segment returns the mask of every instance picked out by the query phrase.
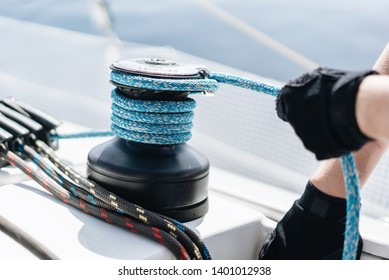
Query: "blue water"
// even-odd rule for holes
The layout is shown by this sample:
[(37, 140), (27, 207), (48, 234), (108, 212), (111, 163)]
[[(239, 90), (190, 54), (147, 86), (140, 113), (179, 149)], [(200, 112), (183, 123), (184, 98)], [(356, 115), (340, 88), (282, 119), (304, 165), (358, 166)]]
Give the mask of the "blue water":
[[(371, 67), (380, 52), (389, 40), (389, 1), (385, 0), (360, 1), (356, 0), (297, 1), (277, 0), (242, 0), (238, 1), (228, 0), (210, 0), (230, 13), (289, 47), (321, 65), (347, 69), (363, 69)], [(179, 50), (265, 76), (286, 81), (304, 72), (304, 68), (266, 47), (217, 18), (192, 1), (174, 0), (112, 0), (108, 2), (114, 23), (112, 27), (122, 40), (155, 45), (170, 45)], [(0, 15), (16, 18), (93, 34), (101, 34), (91, 18), (90, 8), (92, 0), (37, 0), (33, 1), (23, 0), (0, 0)]]

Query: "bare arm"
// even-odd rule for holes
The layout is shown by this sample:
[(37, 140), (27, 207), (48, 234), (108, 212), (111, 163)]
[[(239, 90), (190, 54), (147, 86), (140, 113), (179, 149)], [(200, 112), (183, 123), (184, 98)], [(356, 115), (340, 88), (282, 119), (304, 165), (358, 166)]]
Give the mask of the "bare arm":
[(373, 68), (375, 70), (384, 75), (378, 76), (369, 76), (364, 79), (360, 86), (356, 101), (356, 117), (359, 127), (364, 134), (374, 139), (380, 140), (384, 142), (389, 142), (389, 75), (389, 50), (389, 42), (386, 47), (377, 60)]
[[(311, 181), (318, 189), (325, 193), (336, 197), (345, 198), (345, 192), (344, 183), (340, 160), (338, 159), (333, 159), (325, 160), (316, 171), (312, 177)], [(378, 141), (374, 141), (367, 144), (360, 150), (354, 153), (355, 158), (359, 174), (361, 185), (363, 186), (378, 163), (381, 157), (387, 149), (387, 144)]]
[(356, 117), (360, 130), (366, 135), (374, 139), (378, 139), (384, 142), (389, 142), (389, 76), (377, 76), (373, 75), (365, 78), (360, 85), (356, 101)]
[[(379, 76), (373, 75), (364, 79), (360, 86), (356, 102), (356, 116), (359, 127), (364, 134), (372, 138), (379, 140), (368, 143), (360, 150), (354, 153), (362, 187), (386, 150), (389, 144), (389, 76)], [(323, 162), (312, 177), (311, 181), (318, 189), (327, 194), (337, 197), (345, 198), (345, 191), (342, 171), (339, 159), (330, 159)], [(382, 74), (389, 75), (389, 43), (378, 59), (373, 68)]]

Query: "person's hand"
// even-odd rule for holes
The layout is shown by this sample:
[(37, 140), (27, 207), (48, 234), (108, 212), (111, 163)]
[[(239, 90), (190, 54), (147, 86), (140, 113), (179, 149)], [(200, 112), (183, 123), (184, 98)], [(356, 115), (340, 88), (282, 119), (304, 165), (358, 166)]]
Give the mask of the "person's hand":
[(306, 148), (314, 153), (319, 160), (334, 157), (338, 157), (351, 151), (360, 149), (369, 139), (360, 130), (357, 124), (355, 113), (355, 101), (359, 86), (366, 75), (377, 74), (375, 71), (352, 72), (326, 68), (318, 68), (312, 72), (304, 75), (290, 82), (282, 88), (276, 102), (276, 108), (278, 116), (283, 120), (290, 123)]
[[(319, 190), (309, 181), (306, 188), (300, 199), (296, 200), (291, 208), (279, 222), (262, 247), (259, 254), (259, 259), (266, 260), (288, 260), (295, 259), (306, 260), (341, 259), (343, 252), (344, 234), (345, 230), (346, 200), (341, 198), (334, 197), (324, 193)], [(363, 242), (360, 236), (359, 237), (356, 259), (360, 259)]]

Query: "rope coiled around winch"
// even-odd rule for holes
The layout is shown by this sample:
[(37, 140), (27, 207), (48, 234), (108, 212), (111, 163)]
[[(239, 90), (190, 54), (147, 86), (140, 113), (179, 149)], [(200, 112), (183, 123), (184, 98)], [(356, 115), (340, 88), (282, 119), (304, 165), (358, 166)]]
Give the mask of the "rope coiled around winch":
[(191, 98), (181, 101), (160, 101), (138, 100), (127, 98), (120, 94), (117, 88), (111, 93), (112, 101), (112, 113), (111, 118), (112, 122), (111, 129), (118, 137), (128, 140), (149, 144), (163, 144), (163, 145), (184, 143), (190, 139), (191, 135), (190, 131), (193, 126), (192, 122), (194, 114), (193, 110), (196, 106), (196, 102)]
[[(133, 99), (122, 95), (118, 89), (114, 89), (111, 94), (112, 100), (112, 113), (111, 117), (112, 123), (111, 128), (114, 134), (123, 139), (149, 144), (167, 145), (184, 143), (190, 139), (191, 135), (190, 131), (192, 127), (193, 111), (195, 107), (195, 101), (190, 98), (181, 101), (154, 101)], [(192, 94), (203, 92), (212, 92), (218, 89), (219, 82), (275, 96), (281, 88), (240, 77), (221, 73), (212, 73), (205, 79), (165, 79), (140, 76), (116, 71), (111, 71), (111, 80), (116, 84), (124, 86), (158, 91), (185, 92)]]

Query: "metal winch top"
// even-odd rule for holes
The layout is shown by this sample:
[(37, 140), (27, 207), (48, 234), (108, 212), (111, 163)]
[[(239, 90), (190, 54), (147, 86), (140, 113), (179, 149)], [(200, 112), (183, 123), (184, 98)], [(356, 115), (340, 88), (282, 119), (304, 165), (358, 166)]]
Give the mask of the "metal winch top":
[(115, 62), (111, 65), (111, 70), (123, 72), (131, 74), (147, 76), (152, 77), (175, 78), (187, 79), (194, 78), (201, 78), (208, 73), (208, 69), (204, 66), (199, 65), (185, 64), (169, 60), (158, 58), (137, 58), (139, 59), (127, 60), (123, 60)]

